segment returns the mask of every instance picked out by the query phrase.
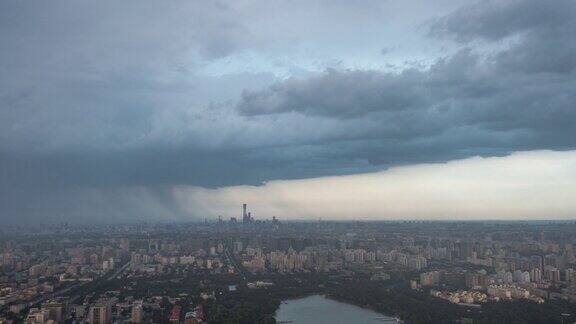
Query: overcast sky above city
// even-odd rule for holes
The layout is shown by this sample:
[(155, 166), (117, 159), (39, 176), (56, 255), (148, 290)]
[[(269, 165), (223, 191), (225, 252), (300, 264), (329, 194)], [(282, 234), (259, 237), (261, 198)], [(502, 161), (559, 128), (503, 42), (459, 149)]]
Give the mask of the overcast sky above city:
[(168, 221), (240, 216), (240, 203), (249, 203), (257, 218), (312, 219), (518, 219), (573, 218), (576, 212), (576, 0), (417, 1), (413, 0), (179, 0), (69, 0), (33, 1), (4, 0), (0, 2), (0, 220), (6, 223), (100, 222), (158, 220)]

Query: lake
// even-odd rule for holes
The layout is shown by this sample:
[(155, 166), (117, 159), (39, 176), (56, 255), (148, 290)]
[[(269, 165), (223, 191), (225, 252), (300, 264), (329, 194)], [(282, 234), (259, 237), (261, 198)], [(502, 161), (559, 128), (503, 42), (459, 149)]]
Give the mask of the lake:
[(373, 323), (397, 323), (394, 319), (370, 310), (332, 300), (320, 295), (315, 295), (298, 299), (284, 301), (275, 315), (278, 323), (310, 324), (328, 324)]

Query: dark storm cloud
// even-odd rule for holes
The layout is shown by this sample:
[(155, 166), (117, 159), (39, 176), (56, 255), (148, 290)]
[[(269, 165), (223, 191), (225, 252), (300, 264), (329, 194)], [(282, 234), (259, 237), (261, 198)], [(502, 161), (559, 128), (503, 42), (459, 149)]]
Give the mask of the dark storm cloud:
[[(271, 75), (254, 73), (225, 73), (213, 77), (194, 73), (205, 64), (248, 50), (282, 42), (249, 25), (254, 16), (238, 13), (239, 2), (207, 2), (147, 1), (1, 1), (0, 5), (0, 218), (7, 221), (181, 219), (189, 216), (174, 200), (170, 189), (176, 185), (215, 187), (242, 184), (257, 184), (274, 179), (292, 179), (373, 171), (396, 165), (445, 161), (477, 155), (499, 156), (518, 150), (575, 148), (576, 76), (575, 6), (573, 1), (486, 1), (462, 8), (431, 23), (430, 39), (447, 39), (466, 47), (426, 68), (411, 68), (395, 74), (376, 70), (331, 69), (324, 73), (270, 84)], [(345, 17), (350, 26), (385, 11), (371, 10), (347, 17), (354, 7), (365, 3), (319, 1), (320, 12), (338, 8), (329, 18)], [(289, 19), (278, 24), (287, 30), (290, 45), (295, 40), (293, 22)], [(481, 49), (497, 43), (498, 51), (488, 54)], [(277, 3), (265, 2), (270, 6), (285, 8)], [(270, 52), (284, 51), (284, 44)], [(297, 17), (307, 17), (300, 8)]]
[(447, 160), (476, 155), (499, 155), (518, 150), (545, 149), (572, 149), (576, 147), (576, 93), (572, 89), (576, 89), (576, 43), (573, 36), (576, 31), (576, 1), (543, 1), (485, 1), (462, 9), (433, 23), (430, 33), (437, 37), (453, 37), (460, 42), (485, 41), (497, 41), (510, 36), (518, 37), (511, 45), (502, 44), (505, 49), (483, 55), (467, 47), (453, 55), (438, 61), (425, 70), (409, 69), (399, 73), (389, 73), (378, 71), (330, 71), (309, 79), (291, 79), (262, 90), (246, 90), (237, 106), (240, 113), (255, 118), (259, 116), (284, 115), (293, 113), (339, 120), (343, 130), (354, 123), (363, 129), (360, 135), (372, 140), (347, 151), (351, 155), (385, 165)]
[[(338, 117), (355, 117), (372, 112), (385, 111), (395, 111), (415, 108), (428, 102), (425, 91), (419, 84), (420, 73), (416, 71), (405, 71), (400, 78), (394, 75), (371, 71), (363, 71), (341, 72), (330, 70), (324, 75), (303, 80), (292, 79), (275, 85), (266, 91), (245, 91), (238, 107), (241, 112), (247, 115), (269, 114), (293, 111), (311, 115)], [(385, 107), (382, 103), (386, 103)]]
[[(239, 84), (264, 84), (271, 76), (238, 74), (218, 77), (193, 77), (196, 66), (229, 55), (251, 44), (252, 38), (230, 8), (218, 2), (190, 1), (96, 1), (7, 1), (0, 2), (0, 220), (5, 222), (66, 220), (103, 221), (165, 217), (171, 219), (186, 217), (169, 198), (169, 185), (183, 183), (215, 186), (229, 183), (231, 179), (224, 179), (230, 166), (223, 167), (219, 161), (226, 161), (228, 147), (223, 147), (222, 152), (206, 153), (206, 147), (216, 146), (221, 136), (211, 134), (210, 129), (224, 126), (211, 124), (205, 108), (215, 93), (224, 101), (234, 96)], [(231, 123), (224, 117), (221, 123)]]
[[(399, 139), (407, 142), (394, 144), (409, 147), (412, 140), (430, 140), (430, 136), (441, 136), (447, 132), (462, 130), (473, 133), (477, 130), (485, 132), (482, 136), (496, 144), (503, 133), (515, 134), (515, 140), (507, 144), (510, 150), (534, 148), (546, 148), (556, 142), (558, 147), (573, 147), (571, 136), (576, 118), (576, 94), (571, 90), (576, 84), (573, 74), (539, 74), (513, 73), (501, 68), (500, 54), (495, 57), (483, 59), (465, 50), (447, 60), (440, 61), (425, 71), (406, 71), (400, 74), (376, 72), (330, 72), (315, 78), (304, 80), (292, 80), (273, 86), (265, 91), (245, 92), (238, 108), (242, 113), (252, 116), (261, 116), (286, 113), (295, 113), (341, 120), (342, 126), (364, 120), (366, 136), (375, 136), (383, 140)], [(422, 154), (422, 160), (426, 159), (427, 154)], [(526, 147), (530, 142), (535, 145)]]
[(510, 49), (499, 54), (496, 58), (499, 68), (505, 70), (531, 72), (572, 73), (576, 67), (576, 43), (573, 36), (576, 31), (576, 4), (571, 0), (544, 1), (530, 0), (521, 1), (489, 1), (481, 2), (475, 5), (463, 7), (452, 14), (437, 21), (432, 25), (430, 35), (437, 37), (452, 38), (459, 42), (466, 43), (476, 40), (499, 41), (512, 37), (518, 37), (517, 44)]
[(497, 41), (517, 33), (531, 32), (537, 34), (548, 33), (552, 31), (559, 32), (563, 30), (563, 26), (573, 24), (575, 7), (572, 0), (541, 1), (535, 0), (509, 0), (499, 1), (489, 0), (478, 2), (472, 5), (465, 6), (446, 16), (436, 20), (432, 25), (429, 34), (436, 37), (451, 37), (460, 42), (470, 42), (479, 38), (491, 41)]

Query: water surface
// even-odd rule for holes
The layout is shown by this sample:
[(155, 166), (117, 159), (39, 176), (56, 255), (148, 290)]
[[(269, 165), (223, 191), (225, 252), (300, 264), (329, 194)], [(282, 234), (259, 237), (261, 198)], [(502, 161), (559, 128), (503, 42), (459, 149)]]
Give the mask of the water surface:
[(393, 318), (382, 315), (371, 310), (365, 309), (352, 305), (331, 300), (319, 295), (316, 295), (308, 297), (286, 301), (282, 303), (276, 314), (276, 320), (280, 323), (284, 322), (298, 324), (339, 324), (362, 323), (370, 324), (375, 323), (383, 324), (384, 323), (395, 323)]

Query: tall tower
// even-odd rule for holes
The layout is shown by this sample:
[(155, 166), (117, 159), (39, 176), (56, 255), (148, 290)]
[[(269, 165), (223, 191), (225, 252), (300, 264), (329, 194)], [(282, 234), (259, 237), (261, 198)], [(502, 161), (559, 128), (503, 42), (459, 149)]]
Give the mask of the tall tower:
[(244, 223), (248, 222), (247, 221), (247, 204), (243, 204), (243, 218), (242, 218)]

